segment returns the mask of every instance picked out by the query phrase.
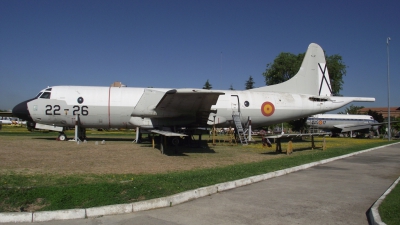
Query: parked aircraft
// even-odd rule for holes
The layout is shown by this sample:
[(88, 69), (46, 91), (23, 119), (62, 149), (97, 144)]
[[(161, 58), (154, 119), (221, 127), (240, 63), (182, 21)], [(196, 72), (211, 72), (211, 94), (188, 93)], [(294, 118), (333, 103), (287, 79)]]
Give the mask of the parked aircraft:
[(307, 125), (312, 128), (319, 129), (332, 132), (334, 136), (340, 133), (351, 132), (356, 131), (362, 133), (369, 133), (370, 131), (374, 131), (378, 132), (379, 125), (386, 124), (388, 123), (380, 123), (373, 118), (372, 116), (368, 115), (361, 115), (339, 114), (317, 114), (307, 118)]
[(196, 128), (214, 125), (218, 127), (238, 127), (250, 120), (253, 127), (260, 127), (275, 124), (337, 109), (351, 102), (373, 102), (376, 98), (360, 97), (346, 97), (332, 96), (332, 90), (323, 50), (318, 44), (310, 44), (298, 73), (288, 81), (278, 84), (240, 91), (236, 90), (211, 90), (188, 88), (177, 89), (155, 88), (111, 87), (77, 86), (56, 86), (45, 88), (34, 98), (23, 102), (15, 106), (12, 113), (22, 119), (36, 123), (35, 128), (60, 131), (60, 139), (65, 140), (64, 127), (74, 126), (76, 122), (81, 129), (90, 128), (129, 128), (138, 127), (151, 130), (155, 133), (166, 135), (174, 135), (181, 131), (181, 127), (186, 131)]
[(10, 117), (1, 117), (0, 121), (3, 125), (8, 124), (12, 124), (12, 121)]
[(26, 124), (26, 122), (25, 121), (21, 121), (17, 118), (9, 117), (4, 117), (0, 116), (0, 120), (1, 124), (6, 125), (17, 125)]

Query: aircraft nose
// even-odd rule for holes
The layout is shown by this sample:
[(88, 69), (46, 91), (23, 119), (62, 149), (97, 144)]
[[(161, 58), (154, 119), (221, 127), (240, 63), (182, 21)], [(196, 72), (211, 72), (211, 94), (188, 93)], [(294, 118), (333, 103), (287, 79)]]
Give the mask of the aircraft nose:
[(18, 104), (12, 109), (12, 114), (20, 119), (28, 121), (33, 121), (33, 120), (28, 110), (28, 108), (27, 103), (33, 99), (31, 99), (26, 101), (25, 101)]

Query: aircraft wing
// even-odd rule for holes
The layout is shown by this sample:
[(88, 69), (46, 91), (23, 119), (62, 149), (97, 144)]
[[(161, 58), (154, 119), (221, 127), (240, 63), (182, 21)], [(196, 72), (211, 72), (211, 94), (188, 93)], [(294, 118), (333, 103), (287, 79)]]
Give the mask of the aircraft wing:
[(172, 89), (166, 92), (155, 89), (146, 89), (143, 95), (131, 115), (134, 116), (163, 118), (182, 117), (195, 117), (198, 124), (207, 124), (208, 115), (212, 112), (211, 106), (216, 104), (219, 96), (225, 94), (224, 92), (213, 91), (204, 89)]
[(283, 134), (268, 136), (264, 136), (267, 138), (277, 138), (275, 139), (284, 138), (301, 137), (309, 136), (307, 137), (314, 136), (321, 136), (328, 135), (328, 133), (301, 133), (297, 134), (296, 133), (292, 134)]
[(160, 135), (169, 136), (180, 136), (178, 137), (188, 136), (188, 135), (180, 133), (173, 132), (169, 131), (157, 130), (149, 130), (153, 133), (162, 134)]
[(224, 94), (224, 92), (218, 92), (202, 89), (176, 89), (167, 92), (158, 104), (156, 109), (168, 111), (181, 111), (186, 112), (211, 111), (211, 106), (216, 104), (219, 96)]
[(346, 132), (358, 130), (369, 129), (373, 126), (376, 125), (381, 125), (379, 124), (366, 124), (364, 125), (345, 126), (333, 126), (336, 128), (341, 129), (341, 132)]

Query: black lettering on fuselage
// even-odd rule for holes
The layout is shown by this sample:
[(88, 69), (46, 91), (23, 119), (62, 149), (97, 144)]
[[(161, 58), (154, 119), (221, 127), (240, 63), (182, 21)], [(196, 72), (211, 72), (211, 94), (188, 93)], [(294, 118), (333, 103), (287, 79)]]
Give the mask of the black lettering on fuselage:
[[(81, 115), (85, 116), (89, 115), (89, 110), (88, 106), (82, 106), (74, 105), (73, 108), (73, 115)], [(53, 105), (55, 106), (50, 105), (46, 105), (45, 115), (61, 115), (60, 111), (61, 109), (60, 105)], [(70, 109), (64, 109), (66, 116), (69, 110)]]

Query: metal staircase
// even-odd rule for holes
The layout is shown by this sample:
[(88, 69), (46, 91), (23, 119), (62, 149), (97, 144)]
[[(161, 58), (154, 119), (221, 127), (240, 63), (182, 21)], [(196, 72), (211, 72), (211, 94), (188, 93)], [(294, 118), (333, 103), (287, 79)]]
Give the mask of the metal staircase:
[(243, 127), (240, 118), (240, 114), (237, 112), (233, 111), (232, 117), (236, 128), (237, 134), (242, 145), (247, 145), (248, 143)]

